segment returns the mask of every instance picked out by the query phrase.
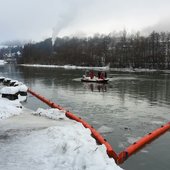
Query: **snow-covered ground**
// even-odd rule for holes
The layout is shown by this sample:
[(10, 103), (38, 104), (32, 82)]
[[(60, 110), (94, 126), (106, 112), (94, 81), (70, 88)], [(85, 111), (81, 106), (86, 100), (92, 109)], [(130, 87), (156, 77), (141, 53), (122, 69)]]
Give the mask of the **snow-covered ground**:
[(3, 61), (5, 60), (0, 60), (0, 65), (3, 65), (7, 63), (8, 62)]
[(64, 66), (58, 65), (49, 65), (33, 64), (20, 64), (20, 66), (32, 67), (36, 67), (51, 68), (57, 68), (72, 69), (78, 69), (93, 70), (98, 70), (109, 71), (107, 70), (122, 72), (154, 72), (158, 71), (169, 74), (170, 72), (170, 70), (159, 70), (155, 69), (139, 68), (133, 68), (135, 69), (131, 68), (110, 68), (109, 66), (101, 67), (86, 67), (82, 66), (66, 65), (62, 65)]
[[(110, 70), (112, 71), (118, 71), (118, 72), (155, 72), (155, 71), (159, 71), (155, 69), (147, 69), (147, 68), (111, 68)], [(159, 70), (160, 71), (160, 70)], [(163, 70), (162, 71), (163, 71)]]
[(37, 170), (102, 170), (120, 170), (121, 168), (117, 165), (113, 159), (108, 157), (106, 153), (106, 149), (104, 145), (97, 145), (95, 139), (91, 137), (91, 133), (89, 129), (84, 128), (83, 125), (75, 121), (69, 119), (65, 116), (64, 112), (56, 109), (49, 109), (45, 110), (40, 108), (35, 112), (22, 107), (17, 107), (21, 105), (18, 100), (14, 101), (10, 101), (7, 99), (2, 99), (0, 96), (0, 113), (1, 117), (0, 122), (0, 169), (7, 170), (28, 170), (32, 169)]
[(4, 98), (0, 98), (0, 121), (3, 119), (5, 119), (15, 115), (19, 115), (22, 111), (22, 106), (19, 101), (19, 100), (14, 101), (10, 101), (10, 100)]
[(72, 69), (81, 69), (92, 70), (90, 69), (97, 70), (109, 70), (109, 66), (101, 67), (90, 67), (82, 66), (68, 65), (48, 65), (34, 64), (20, 64), (21, 66), (32, 67), (36, 67), (51, 68), (57, 68)]
[(166, 74), (170, 73), (170, 70), (164, 70), (154, 69), (140, 68), (110, 68), (111, 71), (124, 72), (133, 72), (131, 73), (136, 72), (159, 72), (168, 73)]

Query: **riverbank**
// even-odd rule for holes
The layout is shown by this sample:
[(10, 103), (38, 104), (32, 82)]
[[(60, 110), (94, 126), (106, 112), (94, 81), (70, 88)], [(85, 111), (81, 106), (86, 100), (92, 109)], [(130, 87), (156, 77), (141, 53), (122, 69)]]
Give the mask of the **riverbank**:
[(111, 70), (109, 71), (124, 72), (131, 72), (129, 73), (138, 72), (161, 72), (165, 73), (170, 74), (170, 70), (163, 70), (155, 69), (139, 68), (110, 68), (109, 66), (99, 67), (87, 67), (83, 66), (67, 65), (49, 65), (33, 64), (19, 64), (19, 66), (29, 67), (33, 67), (48, 68), (57, 68), (72, 69), (88, 70), (100, 70), (107, 71)]

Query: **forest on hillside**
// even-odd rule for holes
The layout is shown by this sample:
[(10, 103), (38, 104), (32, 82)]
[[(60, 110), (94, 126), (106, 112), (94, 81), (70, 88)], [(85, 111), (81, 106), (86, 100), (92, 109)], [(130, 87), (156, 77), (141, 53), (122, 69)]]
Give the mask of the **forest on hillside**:
[(81, 38), (75, 37), (65, 37), (61, 38), (57, 37), (53, 45), (51, 38), (45, 40), (41, 42), (32, 44), (30, 43), (25, 45), (22, 52), (22, 58), (21, 56), (17, 62), (27, 64), (41, 64), (66, 65), (64, 64), (87, 66), (100, 66), (107, 65), (109, 62), (111, 67), (122, 68), (128, 67), (139, 68), (162, 69), (170, 69), (170, 32), (163, 32), (159, 33), (154, 31), (148, 36), (142, 36), (139, 32), (135, 34), (128, 35), (126, 31), (124, 31), (120, 34), (115, 34), (103, 35), (97, 34), (92, 37)]

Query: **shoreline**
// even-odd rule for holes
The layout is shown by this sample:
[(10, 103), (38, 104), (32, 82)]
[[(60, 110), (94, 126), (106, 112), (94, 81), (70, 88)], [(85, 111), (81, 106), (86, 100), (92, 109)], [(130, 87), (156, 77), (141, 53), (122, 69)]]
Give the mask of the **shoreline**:
[(133, 68), (135, 69), (131, 68), (110, 68), (109, 66), (99, 67), (91, 67), (83, 66), (67, 65), (49, 65), (33, 64), (18, 64), (19, 66), (30, 67), (34, 67), (49, 68), (57, 68), (72, 69), (87, 70), (97, 70), (110, 71), (125, 72), (135, 73), (136, 72), (161, 72), (165, 73), (170, 74), (170, 70), (162, 70), (156, 69), (140, 68)]

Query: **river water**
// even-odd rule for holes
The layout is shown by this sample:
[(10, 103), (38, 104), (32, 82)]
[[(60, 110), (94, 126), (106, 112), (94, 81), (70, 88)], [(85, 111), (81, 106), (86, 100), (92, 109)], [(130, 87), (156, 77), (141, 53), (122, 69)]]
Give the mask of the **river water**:
[[(50, 99), (68, 110), (81, 117), (98, 130), (109, 142), (117, 153), (121, 151), (141, 137), (164, 124), (170, 121), (170, 74), (168, 74), (157, 72), (138, 73), (108, 72), (108, 76), (111, 80), (108, 84), (103, 85), (92, 83), (84, 83), (80, 82), (80, 79), (85, 70), (79, 70), (55, 68), (42, 68), (24, 67), (12, 65), (6, 65), (4, 66), (0, 66), (0, 76), (8, 77), (19, 80), (23, 82), (35, 91)], [(150, 169), (159, 170), (170, 170), (170, 133), (168, 132), (159, 138), (128, 159), (121, 167), (127, 170), (152, 170)], [(36, 111), (37, 107), (48, 108), (47, 106), (30, 95), (29, 94), (27, 102), (23, 105)]]

